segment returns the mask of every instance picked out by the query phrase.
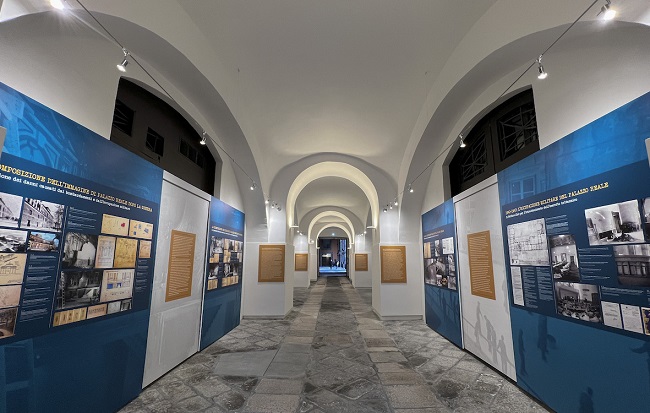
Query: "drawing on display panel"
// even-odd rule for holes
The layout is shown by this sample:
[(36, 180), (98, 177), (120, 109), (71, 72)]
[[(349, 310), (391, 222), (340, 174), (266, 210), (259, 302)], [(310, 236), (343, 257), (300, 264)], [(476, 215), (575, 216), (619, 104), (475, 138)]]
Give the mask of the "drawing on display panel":
[(116, 238), (114, 237), (106, 236), (98, 235), (97, 248), (95, 262), (95, 268), (112, 268), (114, 259)]
[(18, 308), (0, 309), (0, 339), (10, 337), (14, 335), (15, 324), (17, 316)]
[(23, 281), (27, 254), (7, 253), (0, 253), (0, 285), (21, 284)]
[(129, 232), (129, 219), (121, 217), (111, 215), (107, 214), (103, 214), (102, 221), (101, 232), (108, 234), (122, 236), (127, 236)]
[(62, 261), (62, 268), (93, 268), (95, 263), (98, 239), (98, 235), (93, 235), (74, 232), (68, 232), (65, 237), (64, 250), (64, 255)]
[(88, 307), (87, 312), (87, 317), (85, 318), (89, 319), (103, 316), (107, 314), (107, 304), (101, 304), (97, 305)]
[(52, 325), (54, 326), (59, 326), (85, 320), (87, 315), (87, 307), (83, 307), (65, 311), (58, 312), (54, 314)]
[(650, 244), (632, 244), (628, 245), (617, 245), (613, 246), (614, 257), (617, 265), (617, 279), (619, 284), (630, 286), (641, 286), (646, 287), (650, 286)]
[(151, 258), (151, 249), (152, 243), (151, 241), (147, 241), (141, 240), (139, 245), (138, 258), (143, 259), (147, 259)]
[(557, 280), (575, 282), (580, 281), (578, 257), (575, 238), (573, 235), (557, 235), (549, 237), (552, 264), (553, 278)]
[(27, 235), (26, 231), (15, 230), (5, 229), (0, 229), (0, 252), (26, 252)]
[(602, 323), (602, 314), (600, 298), (598, 286), (594, 285), (568, 282), (555, 282), (555, 296), (557, 312), (560, 315), (584, 321)]
[(639, 210), (639, 206), (637, 200), (629, 200), (631, 201), (622, 202), (585, 210), (587, 232), (590, 245), (601, 245), (642, 242), (644, 238)]
[(39, 230), (61, 232), (64, 212), (64, 206), (62, 205), (35, 199), (25, 198), (23, 204), (23, 209), (20, 224), (20, 228), (27, 229), (35, 229)]
[(21, 284), (17, 285), (12, 285), (0, 286), (0, 308), (17, 307), (19, 303), (22, 286)]
[(30, 231), (29, 238), (28, 249), (29, 251), (50, 252), (58, 252), (60, 244), (60, 233), (50, 233), (42, 232)]
[(513, 265), (548, 266), (549, 262), (545, 220), (543, 218), (524, 222), (510, 225), (507, 228), (510, 264)]
[(0, 192), (0, 226), (17, 228), (23, 201), (22, 197), (16, 195)]
[[(425, 260), (428, 259), (432, 258), (431, 249), (431, 242), (425, 242), (423, 245), (424, 252), (423, 250)], [(425, 269), (427, 264), (425, 262)]]
[(152, 239), (153, 231), (153, 224), (134, 220), (130, 220), (129, 235), (136, 238), (148, 239)]
[(115, 255), (113, 267), (116, 268), (131, 268), (135, 267), (137, 249), (138, 241), (134, 239), (122, 238), (117, 238), (115, 249)]
[(56, 297), (56, 309), (61, 309), (98, 304), (100, 300), (100, 288), (102, 284), (102, 271), (94, 270), (83, 270), (79, 271), (67, 271), (61, 272)]
[(134, 269), (121, 270), (104, 270), (100, 302), (104, 302), (125, 299), (130, 299), (132, 296), (134, 281)]

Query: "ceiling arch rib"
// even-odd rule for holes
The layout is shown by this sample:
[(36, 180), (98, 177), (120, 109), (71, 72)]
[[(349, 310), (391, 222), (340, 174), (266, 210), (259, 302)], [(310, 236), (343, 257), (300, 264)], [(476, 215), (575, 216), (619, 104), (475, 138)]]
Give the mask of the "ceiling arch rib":
[(340, 162), (323, 162), (311, 166), (299, 174), (293, 182), (288, 192), (286, 205), (287, 215), (287, 222), (289, 226), (295, 226), (296, 208), (296, 202), (303, 189), (310, 183), (318, 179), (325, 177), (336, 177), (345, 179), (357, 185), (364, 193), (370, 205), (372, 218), (372, 226), (377, 227), (379, 215), (378, 216), (379, 204), (377, 191), (371, 180), (362, 171), (351, 165)]
[(349, 239), (351, 244), (352, 243), (353, 237), (349, 230), (343, 225), (341, 224), (334, 223), (330, 223), (325, 225), (318, 231), (316, 239), (320, 237), (321, 233), (330, 228), (338, 228), (344, 231), (348, 237), (348, 241)]
[[(324, 218), (329, 217), (334, 217), (339, 218), (345, 222), (350, 230), (350, 232), (354, 233), (354, 226), (349, 218), (344, 214), (340, 212), (336, 211), (327, 211), (319, 214), (315, 216), (312, 220), (309, 225), (308, 234), (308, 239), (312, 239), (311, 235), (313, 228), (317, 223)], [(353, 238), (351, 238), (351, 242), (353, 243)]]

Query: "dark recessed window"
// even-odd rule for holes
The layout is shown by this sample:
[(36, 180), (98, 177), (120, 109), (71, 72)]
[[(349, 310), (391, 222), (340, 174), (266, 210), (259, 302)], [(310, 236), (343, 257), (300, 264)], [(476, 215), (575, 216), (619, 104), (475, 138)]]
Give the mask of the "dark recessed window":
[(203, 168), (205, 163), (204, 157), (200, 154), (198, 150), (189, 144), (189, 142), (182, 138), (180, 138), (180, 145), (179, 150), (181, 154), (200, 167)]
[(146, 148), (162, 157), (164, 153), (164, 138), (159, 134), (149, 127), (146, 138)]
[[(449, 166), (452, 194), (455, 195), (469, 188), (540, 149), (539, 144), (534, 103), (532, 90), (527, 90), (511, 98), (493, 110), (481, 119), (466, 136), (465, 141), (467, 147), (457, 151)], [(534, 190), (529, 187), (531, 183), (526, 181), (515, 184), (510, 188), (511, 192), (520, 196), (524, 196)]]
[(112, 126), (115, 128), (128, 135), (131, 136), (132, 132), (134, 116), (134, 111), (121, 101), (122, 100), (117, 99), (115, 104), (113, 122)]

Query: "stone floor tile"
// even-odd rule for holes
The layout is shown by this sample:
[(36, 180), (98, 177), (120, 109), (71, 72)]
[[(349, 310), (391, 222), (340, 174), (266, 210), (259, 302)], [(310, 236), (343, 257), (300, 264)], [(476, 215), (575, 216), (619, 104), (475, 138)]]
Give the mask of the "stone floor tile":
[(406, 358), (402, 354), (398, 352), (377, 352), (375, 353), (369, 353), (370, 358), (374, 363), (391, 362), (407, 362)]
[(398, 372), (383, 372), (377, 373), (383, 385), (415, 384), (424, 384), (424, 381), (421, 375), (411, 370), (406, 370)]
[(287, 379), (283, 379), (263, 378), (259, 383), (255, 389), (255, 393), (260, 394), (284, 394), (301, 395), (303, 388), (303, 380)]
[(246, 406), (243, 410), (243, 412), (266, 413), (281, 413), (294, 412), (299, 407), (300, 401), (300, 396), (296, 395), (261, 394), (253, 394), (248, 400)]
[(262, 376), (272, 361), (276, 354), (276, 350), (264, 350), (266, 351), (245, 352), (224, 354), (219, 357), (216, 365), (213, 370), (215, 374), (220, 375), (247, 376)]
[(401, 408), (405, 409), (412, 408), (437, 408), (443, 405), (432, 393), (428, 386), (420, 385), (398, 385), (394, 386), (385, 386), (386, 392), (393, 408)]
[(269, 366), (264, 375), (265, 377), (274, 378), (297, 378), (304, 377), (306, 373), (306, 364), (283, 363), (281, 362), (272, 362)]

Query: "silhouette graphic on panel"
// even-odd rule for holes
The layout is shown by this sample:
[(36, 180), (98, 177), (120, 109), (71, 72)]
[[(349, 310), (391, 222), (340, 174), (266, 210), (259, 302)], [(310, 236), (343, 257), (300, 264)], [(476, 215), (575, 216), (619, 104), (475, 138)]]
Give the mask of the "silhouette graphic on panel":
[(579, 406), (579, 413), (594, 413), (593, 398), (593, 389), (588, 386), (586, 391), (581, 393), (580, 397)]
[(538, 338), (537, 347), (541, 352), (542, 360), (546, 361), (549, 350), (549, 346), (554, 347), (556, 343), (556, 340), (554, 336), (548, 334), (547, 325), (547, 317), (538, 315)]
[(525, 365), (525, 348), (524, 343), (523, 330), (519, 330), (518, 339), (519, 361), (518, 365), (519, 367), (519, 371), (521, 375), (527, 375), (527, 373)]
[(501, 360), (502, 371), (504, 374), (507, 373), (507, 367), (508, 363), (507, 352), (504, 340), (504, 336), (502, 335), (496, 348), (497, 351)]

